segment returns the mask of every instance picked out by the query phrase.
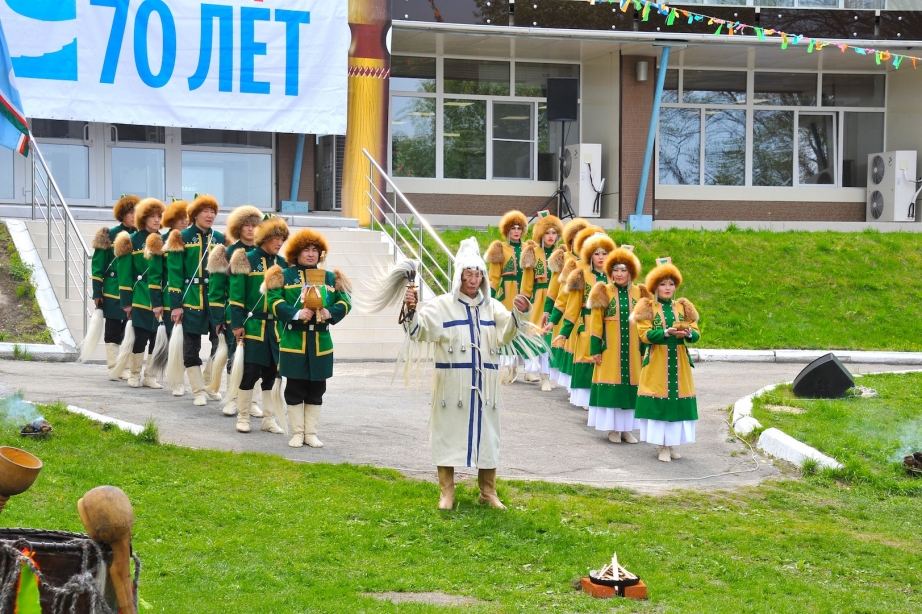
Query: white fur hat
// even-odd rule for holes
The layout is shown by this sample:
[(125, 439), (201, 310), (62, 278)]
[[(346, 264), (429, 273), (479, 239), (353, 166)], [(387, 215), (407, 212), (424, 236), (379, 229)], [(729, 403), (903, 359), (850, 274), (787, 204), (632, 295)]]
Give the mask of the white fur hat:
[(475, 237), (471, 237), (461, 241), (458, 251), (455, 257), (452, 289), (452, 293), (456, 295), (460, 292), (461, 275), (463, 270), (468, 269), (475, 269), (480, 270), (483, 274), (481, 285), (481, 291), (487, 299), (490, 295), (490, 291), (486, 264), (480, 252), (479, 245)]

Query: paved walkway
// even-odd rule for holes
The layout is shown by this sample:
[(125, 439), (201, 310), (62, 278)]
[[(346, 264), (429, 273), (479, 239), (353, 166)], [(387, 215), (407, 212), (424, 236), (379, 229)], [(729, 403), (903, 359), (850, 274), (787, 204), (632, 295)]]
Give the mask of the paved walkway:
[[(427, 431), (429, 386), (428, 371), (417, 386), (405, 388), (399, 380), (391, 385), (394, 363), (337, 363), (326, 394), (319, 435), (326, 447), (289, 449), (286, 436), (255, 431), (246, 435), (235, 432), (235, 419), (221, 415), (218, 402), (204, 407), (193, 407), (191, 395), (176, 399), (163, 390), (129, 389), (124, 382), (108, 382), (104, 366), (72, 363), (37, 363), (0, 360), (0, 390), (4, 395), (21, 389), (27, 400), (40, 403), (58, 401), (140, 425), (152, 416), (159, 426), (162, 441), (190, 447), (277, 454), (296, 461), (363, 464), (397, 469), (410, 476), (433, 480), (435, 471), (429, 456)], [(700, 409), (696, 444), (682, 446), (683, 459), (666, 464), (656, 460), (656, 448), (648, 444), (610, 444), (604, 434), (586, 426), (587, 412), (569, 405), (564, 389), (542, 394), (536, 386), (518, 382), (505, 390), (500, 476), (584, 484), (602, 487), (624, 487), (652, 494), (679, 488), (715, 490), (752, 485), (781, 474), (771, 460), (758, 455), (754, 458), (744, 444), (728, 437), (727, 410), (736, 400), (769, 384), (792, 380), (804, 364), (701, 363), (694, 369)], [(908, 369), (886, 365), (848, 364), (854, 373)], [(260, 422), (253, 418), (252, 425), (257, 430)]]

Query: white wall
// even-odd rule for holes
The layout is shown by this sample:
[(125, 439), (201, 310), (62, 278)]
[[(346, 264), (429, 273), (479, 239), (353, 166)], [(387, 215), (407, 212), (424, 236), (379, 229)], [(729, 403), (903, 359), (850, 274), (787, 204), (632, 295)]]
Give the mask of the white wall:
[(581, 79), (582, 83), (581, 98), (582, 106), (582, 141), (586, 143), (600, 143), (602, 147), (602, 177), (606, 179), (604, 191), (609, 195), (602, 198), (601, 214), (603, 218), (616, 217), (618, 213), (618, 192), (620, 188), (619, 161), (620, 137), (619, 133), (620, 85), (620, 53), (616, 50), (583, 62)]

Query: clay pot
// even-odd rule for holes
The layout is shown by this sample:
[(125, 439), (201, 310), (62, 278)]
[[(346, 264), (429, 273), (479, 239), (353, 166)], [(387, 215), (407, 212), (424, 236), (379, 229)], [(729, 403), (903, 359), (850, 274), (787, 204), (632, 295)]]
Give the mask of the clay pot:
[(130, 573), (130, 556), (131, 532), (134, 522), (133, 510), (128, 498), (122, 490), (113, 486), (101, 486), (88, 491), (78, 502), (78, 512), (89, 536), (93, 539), (110, 545), (113, 552), (113, 559), (109, 571), (118, 600), (121, 614), (136, 614), (136, 609)]
[(20, 494), (30, 488), (35, 481), (43, 465), (37, 457), (23, 450), (12, 447), (2, 446), (0, 450), (0, 513), (10, 497)]

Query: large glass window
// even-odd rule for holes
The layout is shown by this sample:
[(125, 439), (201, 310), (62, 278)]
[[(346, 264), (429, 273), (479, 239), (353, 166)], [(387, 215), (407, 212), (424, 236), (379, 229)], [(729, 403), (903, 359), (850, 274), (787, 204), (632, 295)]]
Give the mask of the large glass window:
[(662, 102), (667, 103), (677, 103), (678, 101), (679, 81), (678, 70), (671, 69), (667, 69), (664, 83), (664, 87), (662, 95)]
[(230, 208), (248, 204), (265, 209), (272, 209), (272, 193), (271, 189), (272, 173), (272, 154), (189, 151), (182, 151), (182, 195), (184, 199), (191, 201), (197, 193), (205, 193), (213, 195), (223, 207)]
[(510, 62), (444, 58), (444, 92), (450, 94), (476, 94), (500, 96), (510, 96)]
[(436, 93), (436, 58), (426, 57), (392, 56), (391, 64), (390, 85), (391, 91), (399, 91)]
[(436, 122), (435, 118), (436, 98), (393, 96), (391, 104), (391, 112), (392, 168), (394, 177), (436, 177)]
[(31, 119), (30, 124), (30, 128), (34, 137), (39, 138), (73, 139), (82, 140), (86, 137), (88, 123), (80, 121), (72, 121), (41, 119)]
[(869, 154), (883, 151), (884, 119), (884, 113), (877, 113), (845, 112), (843, 116), (842, 173), (842, 187), (867, 187), (867, 162)]
[(42, 154), (58, 186), (66, 199), (86, 199), (90, 198), (89, 187), (89, 148), (83, 145), (77, 145), (42, 143), (41, 148)]
[(4, 199), (8, 200), (13, 199), (15, 195), (14, 182), (14, 158), (15, 152), (5, 148), (0, 148), (0, 199)]
[(817, 74), (801, 73), (755, 72), (754, 77), (754, 86), (753, 103), (759, 105), (786, 106), (816, 106), (817, 96)]
[(798, 158), (799, 184), (835, 184), (835, 171), (836, 167), (834, 139), (835, 129), (834, 115), (830, 114), (805, 114), (801, 113), (798, 118)]
[(741, 71), (683, 70), (683, 102), (688, 103), (723, 104), (738, 104), (745, 103), (747, 87), (747, 72)]
[(515, 62), (515, 96), (547, 98), (547, 78), (579, 78), (579, 66), (570, 64), (530, 63), (526, 62)]
[(883, 107), (885, 100), (885, 74), (822, 74), (822, 107)]
[(534, 141), (534, 103), (493, 103), (493, 178), (533, 179)]
[(705, 145), (704, 184), (711, 185), (741, 186), (745, 184), (746, 118), (746, 111), (740, 110), (706, 109), (705, 114)]
[(752, 141), (753, 157), (752, 186), (793, 186), (793, 161), (794, 111), (771, 111), (756, 110), (753, 117), (753, 137)]
[(272, 149), (272, 132), (254, 132), (227, 130), (199, 129), (189, 129), (183, 128), (181, 135), (182, 145), (216, 147), (249, 148), (257, 148)]
[(114, 132), (113, 136), (115, 141), (119, 142), (150, 143), (161, 144), (165, 143), (165, 128), (156, 126), (121, 124), (112, 124), (111, 127)]
[(151, 197), (164, 200), (165, 190), (165, 149), (113, 147), (111, 160), (112, 180), (111, 198), (118, 199), (124, 194), (133, 194), (143, 198)]
[(671, 185), (698, 185), (700, 181), (701, 118), (699, 109), (667, 107), (661, 109), (660, 122), (659, 183)]
[(443, 144), (444, 168), (444, 177), (462, 179), (486, 179), (486, 100), (463, 100), (445, 99), (444, 104)]

